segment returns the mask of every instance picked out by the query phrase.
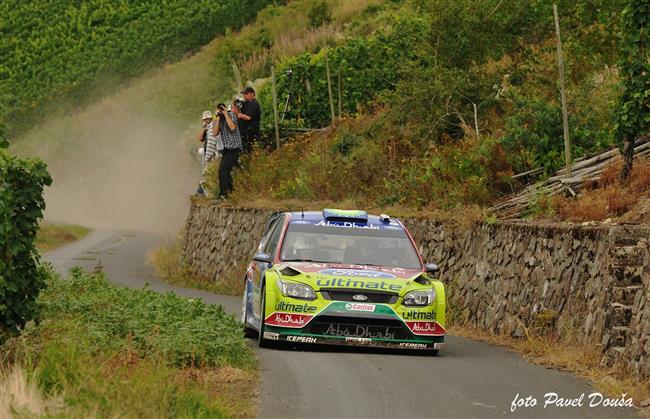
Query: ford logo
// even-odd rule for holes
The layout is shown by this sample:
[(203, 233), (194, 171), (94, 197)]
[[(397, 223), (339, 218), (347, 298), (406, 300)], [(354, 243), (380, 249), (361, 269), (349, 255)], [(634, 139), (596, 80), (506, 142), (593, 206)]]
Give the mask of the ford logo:
[(356, 301), (365, 301), (369, 298), (365, 295), (361, 294), (357, 294), (353, 296), (352, 299)]

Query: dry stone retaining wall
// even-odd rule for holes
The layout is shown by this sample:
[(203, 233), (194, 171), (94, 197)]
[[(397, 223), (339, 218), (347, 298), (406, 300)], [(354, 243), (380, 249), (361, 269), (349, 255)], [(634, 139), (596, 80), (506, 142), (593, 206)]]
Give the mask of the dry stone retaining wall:
[[(468, 229), (453, 228), (429, 219), (413, 218), (403, 220), (414, 237), (425, 260), (440, 264), (440, 278), (447, 283), (448, 301), (448, 316), (452, 322), (469, 324), (491, 332), (522, 336), (528, 333), (551, 333), (575, 338), (579, 343), (599, 346), (602, 350), (604, 363), (623, 362), (630, 371), (642, 377), (650, 377), (650, 227), (604, 226), (582, 227), (520, 223), (480, 224)], [(254, 253), (270, 210), (234, 208), (196, 200), (188, 217), (184, 252), (186, 263), (196, 274), (219, 281), (224, 275), (243, 274), (243, 269)]]

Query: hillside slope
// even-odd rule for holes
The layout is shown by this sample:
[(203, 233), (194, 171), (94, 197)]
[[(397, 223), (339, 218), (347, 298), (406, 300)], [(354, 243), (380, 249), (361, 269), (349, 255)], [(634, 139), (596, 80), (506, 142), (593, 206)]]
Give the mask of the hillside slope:
[[(522, 186), (510, 175), (541, 167), (546, 174), (554, 173), (564, 162), (564, 146), (555, 31), (552, 4), (541, 0), (523, 2), (437, 0), (428, 2), (403, 2), (377, 8), (374, 14), (357, 18), (356, 26), (373, 28), (365, 33), (348, 32), (348, 36), (325, 49), (276, 60), (281, 112), (287, 99), (290, 107), (283, 127), (330, 128), (295, 141), (288, 141), (280, 153), (267, 151), (273, 147), (271, 112), (266, 112), (263, 123), (267, 136), (244, 170), (237, 173), (235, 199), (240, 204), (252, 199), (294, 200), (299, 202), (330, 201), (348, 206), (408, 207), (420, 210), (454, 209), (465, 205), (486, 205)], [(613, 148), (620, 140), (616, 135), (617, 115), (623, 89), (617, 66), (621, 56), (618, 41), (624, 7), (636, 7), (632, 1), (595, 1), (558, 2), (563, 41), (572, 159)], [(332, 74), (334, 110), (342, 110), (343, 122), (331, 116), (327, 78), (327, 66)], [(270, 83), (260, 83), (259, 96), (263, 109), (272, 108)]]
[[(200, 166), (196, 152), (199, 144), (196, 140), (202, 110), (213, 108), (216, 102), (230, 99), (237, 91), (230, 61), (222, 55), (225, 48), (241, 47), (245, 51), (253, 38), (258, 43), (260, 30), (265, 27), (269, 38), (290, 40), (290, 51), (302, 52), (316, 48), (340, 36), (344, 24), (375, 0), (354, 2), (338, 1), (333, 3), (330, 22), (312, 29), (308, 16), (312, 2), (308, 0), (292, 1), (288, 6), (269, 6), (260, 14), (255, 23), (225, 37), (218, 37), (191, 56), (175, 63), (165, 65), (131, 81), (129, 85), (93, 104), (79, 109), (73, 114), (63, 117), (46, 118), (12, 144), (11, 151), (23, 156), (32, 155), (42, 157), (48, 164), (54, 179), (53, 186), (46, 190), (46, 218), (55, 221), (80, 224), (97, 229), (175, 230), (181, 226), (187, 214), (188, 197), (195, 192), (199, 178)], [(287, 29), (286, 21), (297, 22)], [(288, 49), (284, 48), (277, 53), (285, 53)]]
[(25, 1), (7, 0), (0, 3), (0, 54), (3, 58), (0, 68), (0, 123), (5, 122), (12, 133), (19, 134), (34, 121), (34, 113), (58, 113), (72, 109), (114, 89), (125, 81), (165, 62), (179, 59), (182, 55), (203, 45), (216, 36), (240, 27), (254, 18), (257, 12), (273, 1), (269, 0), (222, 0), (218, 4), (205, 0), (176, 0), (172, 2), (89, 0), (73, 2), (59, 0), (51, 1)]

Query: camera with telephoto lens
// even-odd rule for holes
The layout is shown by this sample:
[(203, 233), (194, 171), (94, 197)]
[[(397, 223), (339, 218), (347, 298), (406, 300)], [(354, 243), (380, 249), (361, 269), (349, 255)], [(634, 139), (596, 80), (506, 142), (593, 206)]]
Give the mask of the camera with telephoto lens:
[(238, 109), (241, 109), (242, 107), (246, 102), (242, 97), (236, 97), (234, 100), (234, 104), (236, 105)]

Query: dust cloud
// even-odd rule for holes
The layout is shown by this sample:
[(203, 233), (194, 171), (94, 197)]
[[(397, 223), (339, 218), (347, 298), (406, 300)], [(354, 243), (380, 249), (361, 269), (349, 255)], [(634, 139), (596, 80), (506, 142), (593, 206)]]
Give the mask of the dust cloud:
[(199, 179), (200, 165), (195, 152), (199, 145), (194, 138), (199, 128), (199, 114), (195, 123), (174, 120), (173, 116), (156, 114), (141, 106), (106, 99), (73, 115), (52, 120), (35, 127), (16, 147), (18, 154), (39, 156), (47, 163), (54, 182), (45, 192), (46, 205), (45, 220), (53, 222), (77, 224), (100, 230), (121, 230), (173, 232), (182, 227), (188, 212), (190, 195), (195, 192)]

